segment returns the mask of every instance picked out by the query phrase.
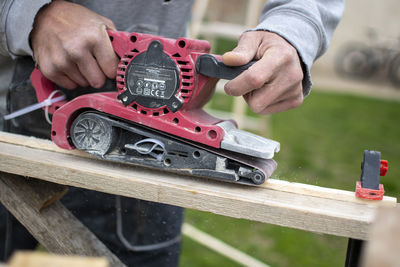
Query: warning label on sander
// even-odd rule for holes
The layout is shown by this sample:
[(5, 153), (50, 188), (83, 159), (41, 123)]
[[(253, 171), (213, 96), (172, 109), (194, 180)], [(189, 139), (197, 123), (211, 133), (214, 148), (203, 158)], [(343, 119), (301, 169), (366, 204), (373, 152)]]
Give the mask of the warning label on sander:
[(171, 69), (163, 68), (158, 68), (146, 66), (139, 64), (132, 64), (128, 70), (127, 77), (127, 88), (132, 95), (142, 96), (147, 97), (161, 99), (169, 99), (174, 93), (175, 89), (177, 85), (177, 79), (175, 70)]

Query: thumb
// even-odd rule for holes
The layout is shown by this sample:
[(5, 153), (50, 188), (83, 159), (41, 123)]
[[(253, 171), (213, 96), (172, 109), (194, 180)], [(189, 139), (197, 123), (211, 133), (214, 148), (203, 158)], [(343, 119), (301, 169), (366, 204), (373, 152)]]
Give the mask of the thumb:
[(257, 52), (260, 42), (258, 35), (253, 32), (245, 32), (240, 38), (236, 47), (231, 51), (224, 53), (222, 57), (222, 61), (225, 65), (232, 66), (239, 66), (244, 65), (251, 61), (255, 56)]

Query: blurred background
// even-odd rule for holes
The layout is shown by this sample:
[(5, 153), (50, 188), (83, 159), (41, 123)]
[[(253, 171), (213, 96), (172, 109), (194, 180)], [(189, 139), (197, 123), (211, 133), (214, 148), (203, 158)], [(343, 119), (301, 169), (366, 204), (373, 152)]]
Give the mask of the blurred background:
[[(328, 52), (316, 62), (312, 69), (314, 85), (311, 94), (299, 108), (270, 116), (261, 117), (249, 111), (241, 99), (226, 96), (222, 90), (223, 80), (208, 107), (209, 111), (219, 116), (234, 118), (242, 128), (281, 142), (281, 150), (276, 157), (278, 168), (272, 178), (353, 191), (361, 173), (360, 165), (364, 149), (381, 151), (383, 159), (389, 160), (389, 170), (387, 175), (381, 178), (388, 196), (399, 197), (400, 187), (400, 123), (400, 18), (400, 2), (396, 0), (375, 1), (371, 0), (353, 0), (347, 2), (343, 19), (334, 35)], [(271, 266), (344, 266), (348, 238), (318, 234), (266, 224), (235, 219), (192, 210), (186, 210), (186, 222), (237, 249)], [(211, 42), (214, 53), (221, 54), (235, 47), (237, 38), (243, 30), (254, 26), (265, 0), (196, 0), (190, 32), (191, 37), (206, 39)], [(185, 236), (180, 266), (237, 266), (241, 265)]]

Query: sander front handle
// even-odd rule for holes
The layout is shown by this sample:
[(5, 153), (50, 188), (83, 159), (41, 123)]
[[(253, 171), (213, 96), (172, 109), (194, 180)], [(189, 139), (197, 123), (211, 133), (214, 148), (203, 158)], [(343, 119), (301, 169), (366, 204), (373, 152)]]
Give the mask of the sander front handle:
[(196, 62), (196, 71), (200, 74), (209, 77), (230, 80), (232, 80), (245, 71), (257, 61), (251, 61), (245, 65), (237, 66), (230, 66), (226, 65), (215, 56), (210, 54), (204, 54), (199, 56)]

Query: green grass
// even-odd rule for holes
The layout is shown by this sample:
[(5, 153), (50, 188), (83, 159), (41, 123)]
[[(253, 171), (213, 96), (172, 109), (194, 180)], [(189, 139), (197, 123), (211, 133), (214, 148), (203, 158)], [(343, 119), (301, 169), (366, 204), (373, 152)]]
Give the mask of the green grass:
[[(279, 167), (272, 177), (274, 178), (354, 191), (355, 183), (360, 177), (360, 166), (364, 149), (381, 151), (383, 159), (389, 160), (389, 171), (386, 177), (381, 178), (387, 195), (399, 197), (400, 187), (400, 167), (397, 163), (400, 159), (400, 126), (398, 122), (400, 117), (400, 103), (352, 96), (324, 93), (314, 91), (300, 108), (273, 115), (270, 120), (272, 131), (270, 137), (281, 142), (281, 152), (275, 157)], [(185, 220), (202, 230), (255, 257), (273, 266), (344, 266), (347, 243), (346, 238), (318, 234), (260, 223), (230, 218), (202, 212), (187, 210)], [(234, 263), (190, 240), (185, 237), (180, 266), (236, 266)], [(212, 108), (230, 105), (232, 99), (218, 93), (210, 104)]]

